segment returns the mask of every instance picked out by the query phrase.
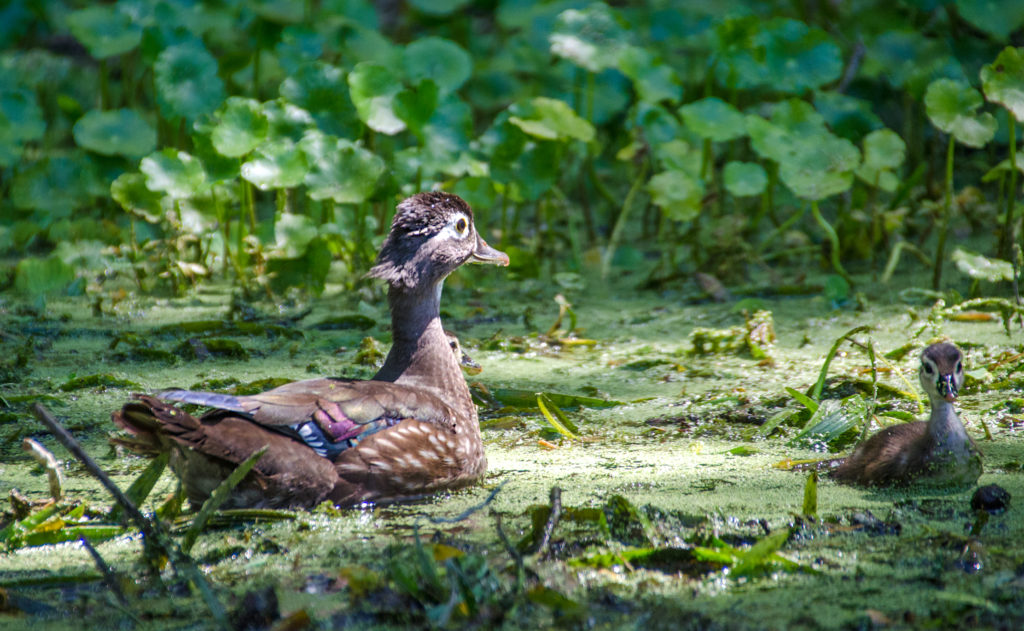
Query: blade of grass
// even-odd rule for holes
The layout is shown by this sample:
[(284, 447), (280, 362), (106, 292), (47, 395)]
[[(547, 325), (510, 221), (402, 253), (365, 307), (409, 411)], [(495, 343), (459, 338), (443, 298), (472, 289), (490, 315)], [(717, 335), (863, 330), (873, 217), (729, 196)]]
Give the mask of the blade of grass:
[(804, 493), (802, 514), (805, 516), (812, 516), (817, 514), (817, 488), (818, 476), (817, 471), (812, 470), (809, 475), (805, 486)]
[(814, 400), (820, 400), (821, 395), (830, 365), (843, 341), (854, 335), (871, 329), (869, 325), (862, 325), (852, 329), (838, 338), (832, 346), (827, 355), (816, 383), (807, 394)]
[(231, 492), (243, 479), (265, 453), (268, 447), (264, 446), (244, 461), (217, 487), (203, 505), (183, 537), (180, 548), (186, 553), (190, 551), (197, 538), (214, 512), (229, 498)]
[[(164, 471), (169, 459), (169, 452), (164, 452), (152, 460), (145, 470), (135, 479), (124, 494), (137, 505), (142, 504), (148, 496)], [(108, 518), (114, 522), (120, 522), (124, 520), (124, 508), (119, 504), (115, 504), (108, 513)]]
[(817, 412), (819, 406), (818, 402), (804, 394), (790, 387), (786, 387), (785, 390), (792, 398), (803, 405), (813, 414)]
[(578, 439), (578, 429), (554, 403), (543, 393), (536, 393), (539, 410), (557, 432), (570, 439)]

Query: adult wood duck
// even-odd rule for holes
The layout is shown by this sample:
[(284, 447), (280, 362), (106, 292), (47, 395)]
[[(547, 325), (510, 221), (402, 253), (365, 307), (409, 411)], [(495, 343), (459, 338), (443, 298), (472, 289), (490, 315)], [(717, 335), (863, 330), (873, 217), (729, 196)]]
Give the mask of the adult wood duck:
[[(490, 247), (476, 231), (471, 208), (457, 195), (433, 192), (418, 194), (400, 203), (376, 262), (367, 276), (387, 280), (394, 342), (384, 364), (372, 380), (316, 379), (291, 383), (254, 396), (239, 396), (171, 389), (152, 396), (139, 395), (112, 416), (114, 422), (135, 436), (124, 443), (141, 452), (152, 454), (170, 450), (170, 463), (193, 503), (203, 502), (237, 465), (266, 445), (267, 451), (227, 501), (231, 507), (310, 507), (327, 500), (341, 506), (367, 501), (392, 501), (463, 486), (479, 478), (487, 468), (476, 411), (460, 367), (461, 349), (445, 334), (440, 321), (440, 299), (443, 280), (466, 261), (507, 266), (508, 256)], [(213, 408), (197, 419), (166, 401), (188, 402)]]
[(968, 434), (953, 405), (964, 379), (963, 355), (953, 343), (938, 343), (926, 347), (921, 355), (920, 382), (930, 401), (931, 411), (928, 421), (900, 424), (880, 431), (858, 447), (832, 475), (840, 482), (862, 485), (893, 486), (914, 483), (935, 486), (960, 487), (973, 485), (982, 472), (981, 456), (973, 440)]

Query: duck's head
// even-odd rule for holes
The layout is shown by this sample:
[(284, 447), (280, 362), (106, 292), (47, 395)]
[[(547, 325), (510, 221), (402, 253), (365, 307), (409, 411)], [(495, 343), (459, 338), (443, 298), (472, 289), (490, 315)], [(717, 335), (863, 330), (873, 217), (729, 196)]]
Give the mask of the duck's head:
[(465, 262), (474, 262), (508, 266), (508, 256), (488, 245), (476, 230), (472, 211), (467, 203), (456, 195), (440, 192), (423, 192), (406, 199), (399, 204), (389, 233), (382, 246), (375, 265), (367, 274), (368, 277), (383, 278), (392, 288), (409, 289), (433, 287)]
[(921, 385), (932, 401), (943, 400), (950, 402), (955, 401), (964, 381), (963, 355), (958, 347), (950, 343), (935, 343), (924, 349), (921, 355), (921, 366), (919, 372)]

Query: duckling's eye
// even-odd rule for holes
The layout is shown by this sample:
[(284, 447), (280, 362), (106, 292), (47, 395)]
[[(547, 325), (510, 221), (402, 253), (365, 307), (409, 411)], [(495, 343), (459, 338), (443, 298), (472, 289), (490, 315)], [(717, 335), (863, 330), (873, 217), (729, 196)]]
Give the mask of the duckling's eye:
[(460, 217), (456, 222), (455, 227), (458, 233), (463, 236), (467, 233), (468, 227), (468, 223), (465, 217)]
[(962, 362), (958, 362), (956, 366), (956, 372), (959, 373), (963, 372), (963, 369)]
[(924, 364), (923, 363), (922, 368), (925, 373), (929, 375), (933, 374), (933, 369), (931, 365), (929, 364)]

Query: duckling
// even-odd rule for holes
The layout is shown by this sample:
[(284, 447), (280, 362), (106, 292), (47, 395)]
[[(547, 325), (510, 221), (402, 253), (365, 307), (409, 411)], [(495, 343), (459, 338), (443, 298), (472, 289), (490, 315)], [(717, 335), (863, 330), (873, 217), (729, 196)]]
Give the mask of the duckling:
[(959, 348), (949, 342), (929, 345), (922, 353), (919, 374), (920, 383), (930, 400), (931, 412), (928, 420), (903, 424), (887, 428), (875, 434), (861, 445), (832, 473), (832, 477), (840, 482), (865, 486), (895, 486), (913, 483), (933, 486), (962, 487), (973, 485), (982, 472), (982, 459), (973, 439), (969, 436), (953, 405), (964, 380), (963, 356)]
[[(268, 450), (233, 492), (225, 506), (310, 508), (326, 500), (342, 506), (368, 501), (394, 501), (464, 486), (478, 479), (487, 469), (476, 409), (460, 367), (461, 349), (444, 332), (440, 318), (440, 297), (444, 279), (464, 263), (475, 262), (508, 266), (508, 256), (490, 247), (477, 232), (471, 208), (460, 197), (442, 192), (419, 193), (399, 204), (390, 231), (368, 276), (386, 280), (394, 341), (383, 366), (371, 380), (315, 379), (287, 384), (258, 395), (242, 396), (168, 389), (153, 396), (140, 395), (112, 415), (114, 423), (134, 436), (120, 442), (148, 456), (169, 451), (171, 468), (182, 481), (191, 503), (201, 503), (243, 461), (264, 446)], [(191, 403), (213, 408), (198, 419), (167, 402)]]

